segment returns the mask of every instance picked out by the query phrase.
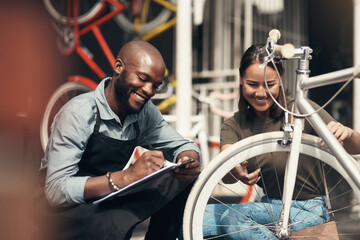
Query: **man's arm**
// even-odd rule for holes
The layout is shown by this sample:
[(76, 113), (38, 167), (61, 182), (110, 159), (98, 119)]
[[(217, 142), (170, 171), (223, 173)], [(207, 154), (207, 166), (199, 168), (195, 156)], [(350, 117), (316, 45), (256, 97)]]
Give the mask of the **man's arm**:
[(146, 107), (139, 117), (139, 121), (140, 129), (141, 133), (138, 140), (138, 145), (153, 151), (154, 149), (162, 151), (166, 160), (173, 162), (177, 162), (179, 158), (178, 155), (183, 152), (188, 150), (197, 152), (199, 156), (199, 160), (201, 161), (200, 148), (192, 141), (186, 139), (182, 136), (172, 127), (166, 122), (161, 114), (153, 103), (148, 102)]
[(82, 156), (87, 143), (87, 141), (92, 132), (88, 127), (81, 117), (72, 111), (62, 110), (56, 117), (52, 126), (52, 130), (51, 134), (42, 164), (46, 166), (47, 173), (45, 185), (45, 193), (50, 204), (54, 206), (63, 206), (77, 204), (84, 202), (83, 194), (85, 183), (89, 177), (74, 177), (78, 170), (78, 163)]
[[(163, 155), (161, 151), (149, 151), (142, 154), (140, 158), (136, 160), (134, 164), (126, 170), (118, 171), (111, 173), (111, 178), (114, 184), (120, 189), (136, 181), (141, 179), (150, 174), (158, 170), (163, 166), (164, 160)], [(93, 177), (88, 179), (85, 186), (84, 195), (84, 200), (89, 200), (97, 198), (105, 195), (115, 190), (110, 186), (109, 179), (105, 176)]]
[[(195, 161), (175, 170), (175, 176), (184, 181), (190, 181), (196, 178), (200, 172), (200, 165), (201, 159), (200, 150), (194, 142), (186, 139), (182, 136), (165, 121), (161, 114), (151, 102), (144, 113), (145, 115), (140, 117), (141, 134), (138, 140), (138, 144), (146, 148), (152, 148), (163, 152), (166, 159), (173, 162), (181, 162), (190, 159), (194, 159)], [(147, 119), (143, 121), (141, 121), (142, 119)]]

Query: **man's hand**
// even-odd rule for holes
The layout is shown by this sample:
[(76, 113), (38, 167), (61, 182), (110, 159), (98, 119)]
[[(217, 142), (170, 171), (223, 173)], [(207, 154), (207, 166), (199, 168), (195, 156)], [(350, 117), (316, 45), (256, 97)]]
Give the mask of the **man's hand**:
[(200, 164), (197, 153), (193, 151), (187, 151), (180, 153), (178, 159), (178, 163), (191, 159), (193, 159), (196, 161), (188, 163), (181, 167), (177, 168), (173, 171), (175, 177), (181, 181), (189, 182), (195, 180), (200, 173)]
[[(111, 173), (111, 177), (113, 182), (118, 188), (122, 188), (160, 169), (163, 165), (165, 160), (162, 151), (147, 151), (140, 156), (131, 167), (125, 170), (117, 171)], [(113, 190), (109, 185), (108, 179), (103, 174), (103, 176), (88, 178), (85, 186), (84, 199), (92, 199), (101, 196), (103, 196)]]
[(126, 170), (129, 177), (130, 179), (131, 177), (130, 183), (138, 180), (160, 169), (163, 165), (165, 160), (162, 151), (146, 151), (136, 160), (133, 166)]

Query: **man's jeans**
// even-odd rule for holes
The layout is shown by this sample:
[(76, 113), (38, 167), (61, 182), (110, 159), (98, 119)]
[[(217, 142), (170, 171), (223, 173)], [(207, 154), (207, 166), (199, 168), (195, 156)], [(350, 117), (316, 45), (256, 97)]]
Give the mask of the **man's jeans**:
[[(270, 199), (263, 197), (261, 202), (238, 204), (229, 204), (226, 206), (222, 204), (208, 204), (204, 217), (204, 226), (203, 230), (204, 237), (209, 236), (215, 236), (224, 235), (223, 239), (277, 239), (274, 234), (275, 225), (274, 224), (280, 216), (282, 205), (280, 199)], [(294, 231), (313, 226), (329, 221), (328, 209), (327, 208), (323, 197), (317, 197), (312, 199), (292, 201), (292, 205), (290, 213), (290, 229)]]

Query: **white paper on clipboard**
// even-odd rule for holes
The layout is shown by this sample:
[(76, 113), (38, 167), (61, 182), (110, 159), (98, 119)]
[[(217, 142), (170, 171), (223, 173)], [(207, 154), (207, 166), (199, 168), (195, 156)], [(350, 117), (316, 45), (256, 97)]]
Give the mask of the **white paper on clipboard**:
[(164, 167), (163, 167), (157, 171), (152, 173), (141, 179), (135, 182), (130, 184), (119, 190), (111, 193), (93, 202), (93, 204), (98, 204), (106, 200), (114, 197), (118, 197), (126, 195), (143, 190), (144, 189), (150, 184), (151, 184), (151, 180), (160, 177), (165, 174), (168, 173), (174, 169), (182, 166), (186, 164), (184, 163), (175, 163), (169, 162), (167, 161)]

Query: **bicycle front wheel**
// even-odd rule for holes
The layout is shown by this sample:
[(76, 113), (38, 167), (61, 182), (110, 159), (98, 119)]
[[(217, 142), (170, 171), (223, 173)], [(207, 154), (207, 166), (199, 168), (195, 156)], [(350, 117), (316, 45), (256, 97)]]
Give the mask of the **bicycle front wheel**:
[(74, 97), (92, 90), (91, 88), (83, 84), (76, 82), (67, 82), (59, 87), (53, 94), (50, 99), (46, 107), (41, 123), (40, 130), (40, 134), (41, 144), (44, 151), (45, 151), (48, 140), (50, 134), (50, 130), (52, 122), (55, 116), (62, 106), (66, 104), (70, 100)]
[[(248, 239), (250, 238), (238, 238), (243, 232), (254, 230), (270, 233), (265, 239), (275, 239), (275, 230), (279, 215), (263, 200), (267, 198), (267, 191), (258, 192), (253, 202), (241, 204), (241, 200), (244, 195), (242, 192), (245, 186), (238, 180), (232, 184), (225, 184), (222, 180), (234, 167), (245, 161), (254, 161), (265, 154), (284, 153), (289, 153), (291, 146), (282, 146), (277, 142), (284, 137), (282, 132), (271, 132), (253, 136), (238, 142), (219, 154), (202, 172), (194, 185), (190, 194), (185, 208), (183, 226), (184, 239), (188, 240), (211, 239)], [(296, 239), (300, 238), (311, 239), (356, 239), (360, 238), (359, 217), (353, 210), (359, 207), (360, 192), (332, 154), (326, 149), (316, 143), (318, 138), (304, 133), (300, 148), (300, 153), (310, 156), (319, 160), (313, 161), (322, 166), (324, 183), (329, 193), (325, 194), (327, 202), (331, 208), (322, 213), (306, 212), (298, 211), (296, 216), (292, 216), (297, 221), (290, 221), (290, 239)], [(262, 223), (258, 221), (254, 224), (245, 224), (243, 210), (238, 210), (247, 208), (255, 208), (251, 215), (259, 214), (268, 219), (273, 219), (272, 222)], [(311, 222), (320, 217), (332, 218), (329, 222), (303, 229), (299, 231), (295, 227)], [(235, 219), (236, 224), (228, 225), (222, 223), (229, 222), (227, 218)], [(212, 217), (222, 221), (214, 221), (214, 225), (209, 224)], [(250, 239), (256, 239), (256, 235), (252, 235)], [(256, 219), (257, 216), (250, 216)], [(303, 163), (299, 160), (299, 165)]]

